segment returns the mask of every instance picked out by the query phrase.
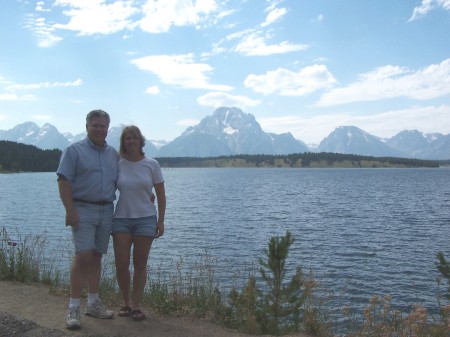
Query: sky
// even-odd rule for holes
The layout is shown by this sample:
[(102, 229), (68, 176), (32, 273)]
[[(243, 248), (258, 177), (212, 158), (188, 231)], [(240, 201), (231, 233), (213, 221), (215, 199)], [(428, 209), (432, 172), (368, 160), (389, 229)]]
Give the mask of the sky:
[(278, 134), (288, 132), (308, 144), (317, 144), (339, 126), (355, 126), (375, 136), (389, 138), (404, 130), (418, 130), (424, 133), (450, 134), (450, 0), (127, 0), (119, 1), (97, 0), (2, 0), (0, 8), (0, 130), (8, 130), (21, 123), (32, 121), (41, 126), (49, 122), (61, 132), (80, 133), (85, 131), (85, 115), (93, 109), (103, 109), (111, 115), (111, 126), (136, 124), (148, 139), (171, 141), (222, 106), (235, 107), (253, 115), (264, 131)]

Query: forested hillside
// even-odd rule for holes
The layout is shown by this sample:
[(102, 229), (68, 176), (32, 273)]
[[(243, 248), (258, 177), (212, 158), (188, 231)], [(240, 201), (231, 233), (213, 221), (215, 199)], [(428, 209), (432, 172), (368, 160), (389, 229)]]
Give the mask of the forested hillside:
[(44, 150), (40, 149), (35, 146), (9, 141), (0, 141), (0, 172), (49, 172), (56, 171), (62, 151), (57, 149), (51, 150)]
[(389, 167), (402, 168), (433, 167), (440, 167), (439, 161), (423, 160), (389, 157), (373, 157), (357, 155), (332, 153), (309, 153), (298, 153), (287, 155), (243, 155), (225, 156), (204, 158), (184, 157), (172, 157), (156, 158), (162, 167), (277, 167), (306, 168), (324, 168), (328, 167), (341, 168), (385, 168)]

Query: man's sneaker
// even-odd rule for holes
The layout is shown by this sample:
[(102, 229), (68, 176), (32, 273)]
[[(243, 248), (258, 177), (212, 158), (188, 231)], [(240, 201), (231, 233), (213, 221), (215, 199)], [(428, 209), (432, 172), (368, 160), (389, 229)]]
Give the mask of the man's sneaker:
[(77, 306), (73, 307), (69, 307), (66, 318), (66, 325), (67, 329), (79, 329), (80, 327), (80, 306)]
[(113, 317), (114, 316), (114, 312), (112, 310), (108, 310), (100, 300), (101, 299), (97, 299), (92, 305), (87, 305), (85, 310), (85, 314), (88, 315), (103, 319), (108, 319)]

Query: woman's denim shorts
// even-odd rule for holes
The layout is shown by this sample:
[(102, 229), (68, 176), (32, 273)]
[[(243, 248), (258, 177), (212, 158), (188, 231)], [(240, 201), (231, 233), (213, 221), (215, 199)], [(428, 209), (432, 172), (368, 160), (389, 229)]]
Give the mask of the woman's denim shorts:
[(122, 233), (134, 235), (156, 237), (157, 235), (156, 225), (157, 223), (157, 215), (152, 216), (139, 218), (115, 218), (113, 221), (112, 230), (112, 234), (118, 233)]

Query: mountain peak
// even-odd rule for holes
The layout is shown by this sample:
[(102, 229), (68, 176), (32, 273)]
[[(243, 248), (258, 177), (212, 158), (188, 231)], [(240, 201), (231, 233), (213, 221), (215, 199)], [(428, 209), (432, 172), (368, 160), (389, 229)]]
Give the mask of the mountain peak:
[(328, 152), (374, 156), (380, 157), (385, 156), (405, 156), (401, 152), (393, 149), (381, 141), (378, 137), (374, 136), (355, 126), (341, 126), (337, 128), (319, 144), (318, 151), (321, 152)]
[(222, 127), (222, 130), (226, 130), (226, 133), (231, 134), (237, 132), (242, 128), (246, 126), (249, 127), (260, 127), (253, 115), (248, 113), (244, 113), (241, 109), (232, 107), (222, 107), (215, 110), (213, 114), (210, 118), (206, 117), (204, 120), (208, 122), (215, 122)]
[[(208, 142), (209, 146), (202, 144), (202, 151), (200, 156), (204, 157), (237, 154), (282, 154), (307, 152), (308, 148), (305, 144), (288, 136), (280, 137), (264, 132), (261, 127), (252, 114), (248, 113), (244, 113), (241, 109), (233, 107), (221, 107), (214, 110), (213, 114), (202, 119), (198, 125), (187, 128), (183, 134), (165, 147), (161, 148), (162, 155), (167, 156), (183, 156), (183, 151), (199, 156), (199, 141)], [(186, 147), (189, 142), (191, 145)]]

